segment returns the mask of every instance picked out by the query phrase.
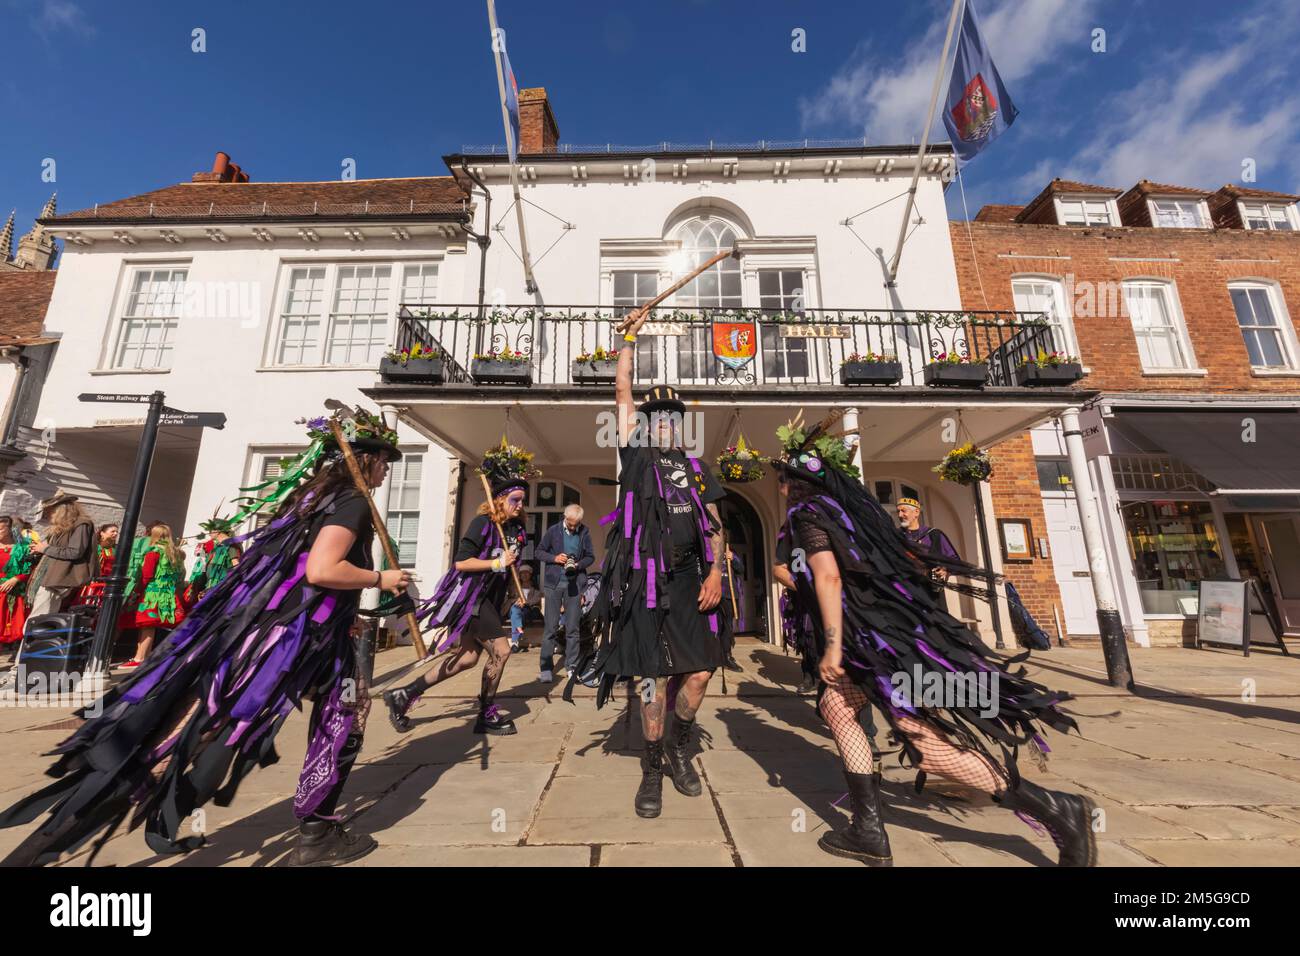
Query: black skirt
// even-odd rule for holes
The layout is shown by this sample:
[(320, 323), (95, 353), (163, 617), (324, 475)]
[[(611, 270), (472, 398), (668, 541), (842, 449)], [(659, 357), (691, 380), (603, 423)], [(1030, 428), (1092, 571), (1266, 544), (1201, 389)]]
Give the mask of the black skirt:
[(503, 620), (495, 603), (485, 597), (476, 613), (467, 623), (462, 635), (476, 641), (487, 642), (505, 636)]
[(698, 603), (702, 580), (699, 562), (692, 556), (683, 566), (673, 568), (668, 577), (669, 610), (664, 612), (642, 606), (632, 609), (620, 631), (604, 667), (605, 673), (623, 678), (636, 677), (659, 677), (714, 670), (721, 666), (723, 657), (720, 635), (722, 625), (720, 609), (700, 613)]

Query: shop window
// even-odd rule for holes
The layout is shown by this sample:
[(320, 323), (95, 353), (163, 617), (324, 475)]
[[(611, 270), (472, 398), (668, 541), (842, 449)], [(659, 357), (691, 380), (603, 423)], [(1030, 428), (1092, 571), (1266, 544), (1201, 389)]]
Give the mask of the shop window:
[(1040, 490), (1044, 492), (1057, 492), (1074, 493), (1071, 468), (1067, 458), (1039, 458), (1036, 462)]
[(1226, 568), (1211, 506), (1208, 502), (1195, 501), (1157, 500), (1127, 503), (1122, 507), (1126, 534), (1145, 615), (1172, 614), (1195, 615), (1198, 611), (1199, 584), (1202, 580), (1226, 577)]

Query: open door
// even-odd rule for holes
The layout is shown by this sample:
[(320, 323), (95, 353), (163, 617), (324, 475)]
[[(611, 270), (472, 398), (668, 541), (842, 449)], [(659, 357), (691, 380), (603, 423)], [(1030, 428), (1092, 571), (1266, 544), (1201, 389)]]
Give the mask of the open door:
[(1286, 634), (1290, 636), (1300, 635), (1300, 519), (1293, 515), (1260, 515), (1255, 517), (1257, 539), (1262, 547), (1263, 570)]

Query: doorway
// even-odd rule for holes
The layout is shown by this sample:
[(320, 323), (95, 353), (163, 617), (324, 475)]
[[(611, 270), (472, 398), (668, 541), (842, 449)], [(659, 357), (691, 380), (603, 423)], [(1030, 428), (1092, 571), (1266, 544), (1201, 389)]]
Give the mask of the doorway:
[(1259, 550), (1261, 576), (1275, 604), (1287, 635), (1300, 635), (1300, 518), (1292, 514), (1251, 515)]
[[(727, 543), (733, 554), (733, 580), (737, 611), (734, 633), (759, 636), (771, 642), (767, 616), (768, 568), (771, 562), (766, 558), (762, 523), (753, 505), (738, 493), (729, 490), (726, 497), (718, 503)], [(724, 574), (723, 601), (731, 601), (731, 589)]]

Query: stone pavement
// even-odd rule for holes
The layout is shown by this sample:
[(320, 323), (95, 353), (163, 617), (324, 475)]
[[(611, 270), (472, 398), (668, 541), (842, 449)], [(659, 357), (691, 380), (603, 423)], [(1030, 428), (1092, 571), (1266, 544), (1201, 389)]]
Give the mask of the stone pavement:
[[(574, 706), (561, 701), (562, 682), (546, 688), (536, 681), (537, 651), (513, 657), (505, 675), (502, 706), (520, 725), (516, 737), (492, 738), (472, 735), (478, 669), (443, 684), (412, 711), (415, 727), (407, 736), (393, 731), (378, 700), (343, 809), (358, 830), (373, 834), (382, 846), (356, 865), (717, 866), (859, 866), (818, 850), (819, 832), (843, 824), (848, 814), (834, 806), (845, 792), (834, 745), (807, 699), (794, 696), (798, 662), (765, 645), (742, 641), (738, 651), (745, 673), (715, 678), (699, 717), (698, 767), (705, 782), (704, 796), (686, 799), (666, 783), (662, 817), (643, 821), (631, 809), (639, 777), (637, 713), (621, 696), (597, 714), (591, 692), (582, 688)], [(1024, 774), (1048, 787), (1087, 791), (1105, 813), (1099, 821), (1100, 863), (1107, 866), (1300, 866), (1300, 660), (1258, 650), (1248, 659), (1224, 650), (1130, 649), (1141, 690), (1135, 695), (1108, 686), (1099, 647), (1085, 645), (1036, 654), (1027, 666), (1037, 680), (1072, 693), (1083, 736), (1051, 734), (1047, 770), (1022, 760)], [(885, 767), (886, 815), (897, 866), (1043, 866), (1056, 861), (1052, 844), (986, 798), (932, 778), (921, 796), (910, 786), (914, 776), (890, 758)], [(100, 853), (96, 865), (261, 866), (280, 864), (293, 843), (292, 795), (305, 742), (306, 718), (294, 714), (279, 737), (280, 763), (248, 777), (233, 808), (209, 807), (186, 830), (206, 833), (209, 845), (187, 856), (160, 858), (148, 852), (140, 832), (115, 836)], [(69, 710), (0, 706), (0, 807), (41, 786), (46, 751), (67, 735)], [(400, 647), (378, 655), (377, 685), (406, 669), (411, 650)], [(20, 842), (24, 829), (0, 830), (0, 854)], [(85, 865), (86, 850), (63, 865)]]

